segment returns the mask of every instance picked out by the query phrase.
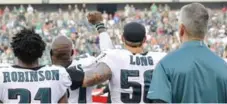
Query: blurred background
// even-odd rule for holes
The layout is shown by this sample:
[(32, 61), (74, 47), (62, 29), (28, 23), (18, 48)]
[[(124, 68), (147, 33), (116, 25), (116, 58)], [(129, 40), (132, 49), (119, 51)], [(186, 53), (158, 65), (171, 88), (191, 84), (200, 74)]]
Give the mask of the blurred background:
[(88, 23), (86, 17), (87, 14), (92, 11), (99, 11), (103, 13), (104, 21), (113, 42), (116, 48), (123, 48), (121, 40), (121, 36), (123, 27), (126, 23), (134, 21), (141, 23), (146, 27), (147, 33), (147, 40), (145, 45), (144, 43), (144, 48), (149, 51), (165, 52), (169, 52), (179, 47), (178, 28), (179, 9), (185, 4), (193, 2), (200, 2), (206, 6), (209, 9), (210, 17), (208, 32), (205, 40), (209, 48), (221, 57), (226, 58), (227, 54), (227, 4), (227, 0), (0, 0), (0, 63), (8, 63), (12, 64), (16, 61), (10, 47), (11, 38), (23, 27), (34, 27), (35, 31), (40, 34), (47, 44), (46, 50), (43, 56), (40, 60), (41, 64), (51, 64), (49, 53), (50, 45), (53, 38), (58, 35), (63, 35), (67, 36), (73, 40), (75, 49), (75, 56), (87, 53), (94, 56), (99, 55), (99, 41), (98, 34), (93, 26)]

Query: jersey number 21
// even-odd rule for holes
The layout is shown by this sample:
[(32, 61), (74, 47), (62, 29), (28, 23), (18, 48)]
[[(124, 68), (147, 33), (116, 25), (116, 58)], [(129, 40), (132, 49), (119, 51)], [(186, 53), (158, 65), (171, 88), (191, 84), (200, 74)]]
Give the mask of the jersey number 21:
[[(31, 103), (31, 92), (29, 90), (22, 88), (18, 88), (14, 89), (8, 89), (8, 99), (18, 99), (18, 96), (20, 96), (20, 100), (19, 103)], [(34, 100), (40, 100), (41, 103), (51, 103), (51, 88), (39, 88), (39, 89), (36, 94)]]

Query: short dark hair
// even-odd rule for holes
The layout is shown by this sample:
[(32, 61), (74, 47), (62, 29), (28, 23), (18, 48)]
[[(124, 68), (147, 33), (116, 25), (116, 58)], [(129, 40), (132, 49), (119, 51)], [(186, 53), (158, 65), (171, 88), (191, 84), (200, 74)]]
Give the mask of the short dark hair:
[(131, 47), (136, 48), (137, 47), (141, 47), (143, 44), (143, 42), (132, 42), (125, 40), (125, 44)]
[(12, 38), (11, 46), (13, 50), (15, 56), (23, 62), (27, 64), (31, 64), (33, 63), (39, 58), (43, 55), (43, 51), (45, 50), (46, 45), (45, 43), (39, 35), (40, 34), (34, 33), (36, 32), (32, 29), (25, 29), (25, 28), (15, 35), (16, 36)]

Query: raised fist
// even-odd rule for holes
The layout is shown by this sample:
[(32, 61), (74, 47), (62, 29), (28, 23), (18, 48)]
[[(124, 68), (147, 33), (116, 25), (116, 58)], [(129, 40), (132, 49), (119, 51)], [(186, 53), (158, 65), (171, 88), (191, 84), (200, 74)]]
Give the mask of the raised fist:
[(94, 25), (103, 21), (102, 13), (98, 12), (92, 12), (88, 14), (87, 19), (88, 17), (88, 22)]

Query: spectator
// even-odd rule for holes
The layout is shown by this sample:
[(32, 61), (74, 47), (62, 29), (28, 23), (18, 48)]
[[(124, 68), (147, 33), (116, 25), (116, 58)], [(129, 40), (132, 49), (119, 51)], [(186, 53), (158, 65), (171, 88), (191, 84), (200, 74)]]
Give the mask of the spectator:
[[(38, 11), (34, 6), (30, 5), (25, 9), (23, 5), (20, 5), (20, 7), (13, 6), (13, 8), (11, 11), (8, 6), (0, 9), (0, 22), (1, 26), (0, 43), (0, 47), (9, 46), (10, 38), (22, 28), (27, 27), (34, 27), (36, 32), (40, 34), (45, 41), (49, 44), (53, 37), (59, 35), (65, 35), (72, 39), (75, 44), (75, 48), (79, 49), (76, 53), (81, 54), (81, 52), (89, 50), (91, 55), (94, 52), (98, 52), (98, 48), (99, 44), (98, 41), (97, 34), (92, 26), (87, 23), (86, 16), (88, 12), (86, 5), (82, 5), (80, 9), (78, 5), (74, 5), (74, 9), (70, 4), (65, 11), (60, 7), (58, 10), (45, 12), (46, 11)], [(152, 51), (172, 51), (178, 47), (179, 41), (177, 34), (178, 28), (178, 22), (177, 22), (179, 14), (178, 10), (173, 10), (167, 5), (155, 4), (152, 4), (150, 9), (148, 8), (140, 9), (136, 9), (134, 5), (130, 5), (126, 4), (124, 10), (118, 10), (113, 16), (104, 11), (103, 14), (104, 22), (108, 27), (108, 31), (114, 44), (118, 47), (122, 47), (121, 35), (123, 26), (128, 22), (135, 21), (139, 22), (145, 26), (147, 31), (147, 35), (151, 36), (151, 38), (147, 39), (147, 44), (145, 48)], [(211, 9), (210, 12), (212, 20), (209, 25), (209, 34), (206, 39), (207, 43), (210, 45), (214, 52), (221, 56), (223, 55), (224, 46), (227, 44), (227, 36), (225, 35), (227, 32), (227, 27), (221, 26), (225, 23), (223, 23), (224, 19), (221, 14), (223, 14), (222, 10), (215, 10)], [(46, 59), (50, 57), (46, 54), (41, 58)], [(49, 49), (47, 44), (46, 53), (48, 53)], [(43, 62), (48, 63), (49, 61)], [(5, 53), (6, 51), (2, 52)]]

